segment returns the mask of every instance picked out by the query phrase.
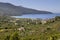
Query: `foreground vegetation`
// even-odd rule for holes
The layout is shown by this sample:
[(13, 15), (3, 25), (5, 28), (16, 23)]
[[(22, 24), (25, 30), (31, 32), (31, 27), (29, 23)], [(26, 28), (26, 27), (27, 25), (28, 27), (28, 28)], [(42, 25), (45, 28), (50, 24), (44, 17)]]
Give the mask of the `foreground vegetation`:
[(39, 19), (34, 19), (20, 18), (15, 18), (7, 16), (0, 16), (0, 40), (60, 40), (60, 17), (58, 16), (54, 18), (45, 20)]

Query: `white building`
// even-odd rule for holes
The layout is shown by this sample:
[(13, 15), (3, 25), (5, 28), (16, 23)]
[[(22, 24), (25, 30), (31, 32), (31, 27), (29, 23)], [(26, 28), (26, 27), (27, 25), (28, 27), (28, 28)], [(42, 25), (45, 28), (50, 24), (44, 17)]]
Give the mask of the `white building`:
[(48, 22), (46, 20), (42, 20), (41, 23), (44, 24)]
[(21, 30), (25, 31), (25, 28), (23, 27), (18, 28), (19, 31), (23, 31)]

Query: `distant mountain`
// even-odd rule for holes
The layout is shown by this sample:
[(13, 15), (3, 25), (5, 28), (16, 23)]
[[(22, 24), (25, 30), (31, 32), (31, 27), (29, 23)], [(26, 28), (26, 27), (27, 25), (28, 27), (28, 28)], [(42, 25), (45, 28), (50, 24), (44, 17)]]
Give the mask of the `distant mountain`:
[(23, 14), (52, 14), (52, 12), (44, 11), (42, 11), (31, 9), (20, 6), (15, 6), (9, 3), (1, 3), (0, 1), (0, 15), (4, 15), (15, 16), (19, 16)]

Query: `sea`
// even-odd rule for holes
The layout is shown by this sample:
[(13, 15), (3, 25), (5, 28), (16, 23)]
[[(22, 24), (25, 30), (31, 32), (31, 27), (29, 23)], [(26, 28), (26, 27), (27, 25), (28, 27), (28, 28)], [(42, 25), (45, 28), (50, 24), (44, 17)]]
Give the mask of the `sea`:
[(36, 19), (37, 18), (42, 19), (46, 19), (55, 18), (56, 16), (60, 16), (60, 14), (56, 13), (54, 14), (26, 14), (19, 16), (14, 16), (12, 17), (19, 18), (29, 18)]

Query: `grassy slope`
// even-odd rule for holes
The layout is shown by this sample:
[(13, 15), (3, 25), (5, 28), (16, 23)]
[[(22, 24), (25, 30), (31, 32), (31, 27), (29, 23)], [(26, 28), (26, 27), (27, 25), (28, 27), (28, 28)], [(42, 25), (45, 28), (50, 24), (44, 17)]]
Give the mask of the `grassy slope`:
[[(2, 27), (2, 29), (0, 29), (0, 35), (0, 40), (4, 40), (7, 35), (11, 35), (12, 34), (16, 31), (18, 32), (20, 37), (18, 37), (22, 40), (31, 40), (29, 39), (34, 40), (51, 40), (49, 39), (53, 40), (51, 39), (56, 36), (56, 37), (60, 38), (60, 29), (59, 31), (60, 27), (60, 24), (59, 26), (60, 22), (60, 21), (56, 21), (52, 23), (42, 24), (26, 24), (28, 23), (23, 21), (25, 19), (19, 19), (22, 20), (22, 21), (18, 23), (21, 25), (17, 26), (19, 25), (16, 26), (16, 24), (15, 26), (13, 22), (12, 24), (8, 22), (0, 22), (2, 23), (0, 28)], [(23, 24), (25, 29), (27, 30), (24, 31), (19, 31), (14, 29), (21, 27), (22, 23)], [(11, 24), (12, 25), (7, 25), (10, 24)], [(4, 28), (7, 27), (7, 29)]]

